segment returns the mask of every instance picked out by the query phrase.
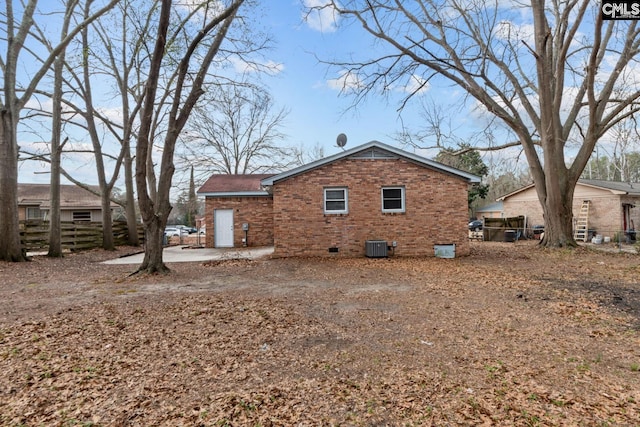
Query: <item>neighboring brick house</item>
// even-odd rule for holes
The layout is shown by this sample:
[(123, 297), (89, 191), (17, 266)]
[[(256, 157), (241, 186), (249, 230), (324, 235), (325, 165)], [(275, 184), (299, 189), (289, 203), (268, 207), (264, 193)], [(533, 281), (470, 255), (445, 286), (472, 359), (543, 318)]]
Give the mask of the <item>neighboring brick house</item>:
[[(574, 192), (573, 205), (574, 219), (578, 214), (584, 200), (590, 200), (588, 220), (588, 228), (604, 236), (613, 238), (616, 233), (632, 229), (640, 223), (640, 183), (630, 183), (599, 180), (592, 180), (580, 179), (577, 184)], [(533, 184), (532, 184), (497, 199), (503, 202), (503, 213), (505, 217), (512, 217), (522, 215), (526, 217), (528, 227), (544, 224), (543, 212)]]
[[(366, 241), (387, 241), (391, 254), (402, 256), (434, 256), (434, 245), (455, 245), (456, 256), (469, 254), (467, 197), (469, 183), (480, 182), (478, 177), (376, 141), (368, 143), (280, 174), (260, 178), (256, 175), (240, 176), (213, 175), (197, 193), (206, 197), (206, 213), (207, 229), (211, 223), (215, 233), (207, 233), (207, 246), (241, 246), (245, 237), (247, 246), (274, 244), (274, 256), (364, 256)], [(216, 223), (216, 217), (220, 217), (221, 225)], [(243, 230), (243, 224), (248, 224), (248, 230)]]
[[(60, 201), (61, 221), (79, 221), (102, 222), (102, 206), (100, 197), (83, 188), (73, 185), (60, 185)], [(30, 184), (20, 183), (18, 186), (18, 209), (20, 221), (29, 220), (48, 220), (51, 203), (50, 198), (50, 184)], [(115, 203), (111, 203), (111, 209), (112, 211), (118, 207)], [(94, 187), (95, 191), (99, 191), (99, 187)]]

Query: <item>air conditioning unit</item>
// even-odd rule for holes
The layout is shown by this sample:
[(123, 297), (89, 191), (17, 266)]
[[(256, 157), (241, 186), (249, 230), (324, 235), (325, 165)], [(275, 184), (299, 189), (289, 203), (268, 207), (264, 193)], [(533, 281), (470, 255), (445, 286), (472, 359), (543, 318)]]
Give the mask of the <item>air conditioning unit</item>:
[(367, 240), (365, 243), (366, 257), (375, 258), (383, 258), (388, 256), (387, 252), (388, 250), (387, 242), (380, 240)]

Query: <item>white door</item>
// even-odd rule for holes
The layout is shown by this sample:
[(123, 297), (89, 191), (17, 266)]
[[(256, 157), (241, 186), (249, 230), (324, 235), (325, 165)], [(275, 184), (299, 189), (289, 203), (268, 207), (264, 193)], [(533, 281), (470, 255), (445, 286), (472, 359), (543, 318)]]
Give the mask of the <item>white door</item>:
[(216, 248), (230, 247), (234, 247), (234, 238), (233, 215), (233, 209), (219, 209), (214, 211), (214, 244)]

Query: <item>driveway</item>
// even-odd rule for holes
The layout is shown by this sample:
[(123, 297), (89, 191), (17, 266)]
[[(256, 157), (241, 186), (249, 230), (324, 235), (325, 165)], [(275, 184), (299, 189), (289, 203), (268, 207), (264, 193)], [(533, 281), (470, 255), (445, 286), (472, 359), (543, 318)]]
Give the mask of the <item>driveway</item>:
[[(166, 263), (189, 262), (201, 262), (213, 260), (244, 259), (255, 259), (273, 254), (273, 247), (247, 248), (208, 248), (194, 247), (186, 245), (166, 247), (163, 252), (163, 259)], [(122, 257), (102, 262), (105, 264), (138, 264), (142, 263), (144, 256), (144, 252)]]

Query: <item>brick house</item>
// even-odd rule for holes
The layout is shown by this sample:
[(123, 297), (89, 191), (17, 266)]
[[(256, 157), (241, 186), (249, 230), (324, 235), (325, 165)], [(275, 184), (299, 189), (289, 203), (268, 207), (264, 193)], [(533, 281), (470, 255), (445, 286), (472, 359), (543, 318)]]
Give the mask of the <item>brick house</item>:
[[(635, 228), (635, 224), (640, 224), (640, 183), (613, 182), (615, 181), (580, 179), (576, 185), (573, 200), (573, 206), (574, 218), (578, 216), (583, 202), (589, 200), (588, 221), (588, 228), (604, 236), (612, 238), (618, 233)], [(497, 199), (503, 202), (503, 213), (505, 217), (524, 215), (527, 220), (528, 227), (544, 224), (543, 212), (533, 184), (532, 184)]]
[(205, 214), (207, 229), (211, 223), (215, 232), (207, 233), (206, 246), (217, 247), (274, 245), (274, 256), (364, 256), (366, 241), (387, 242), (390, 253), (399, 256), (434, 256), (434, 245), (455, 245), (456, 255), (467, 255), (469, 251), (467, 227), (468, 219), (467, 197), (469, 183), (480, 182), (478, 177), (376, 141), (365, 144), (276, 175), (214, 175), (199, 189), (198, 194), (205, 196)]

